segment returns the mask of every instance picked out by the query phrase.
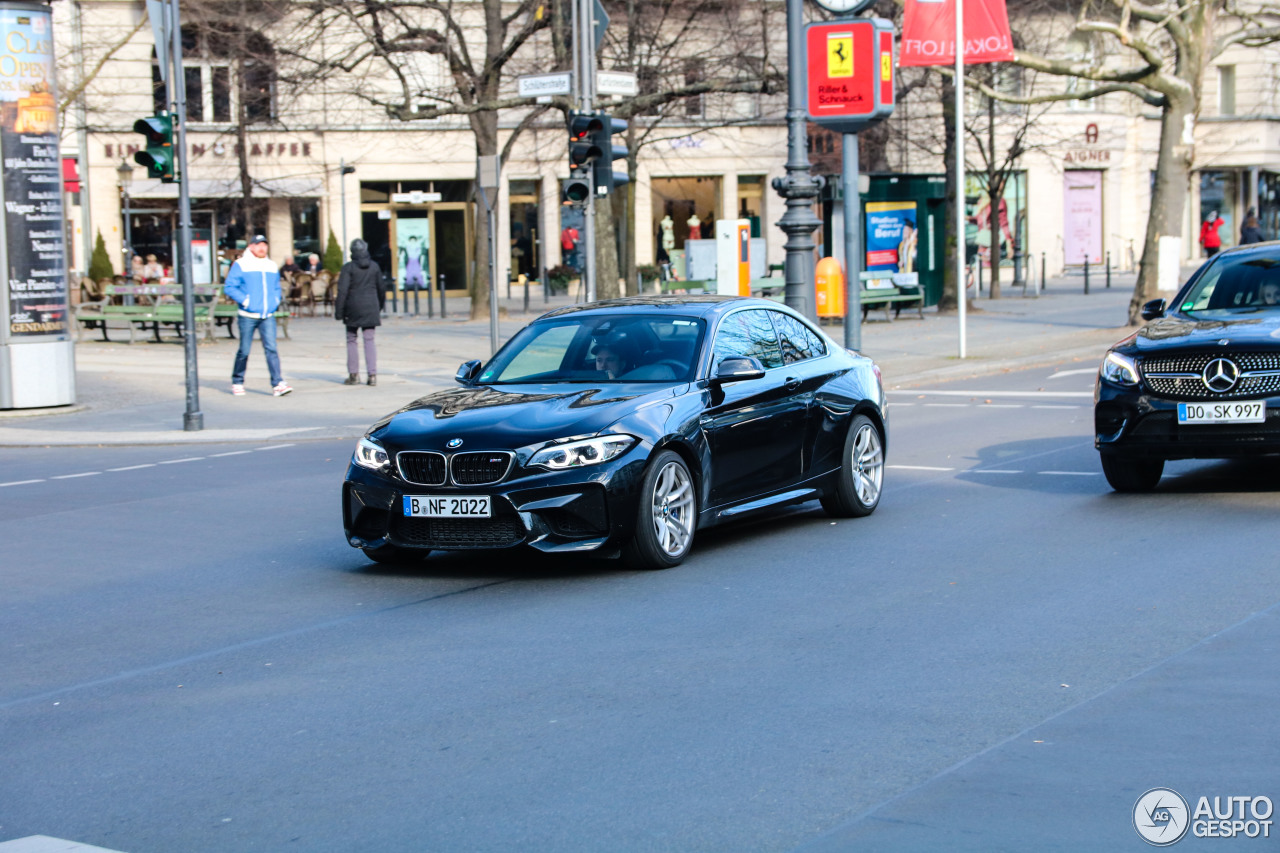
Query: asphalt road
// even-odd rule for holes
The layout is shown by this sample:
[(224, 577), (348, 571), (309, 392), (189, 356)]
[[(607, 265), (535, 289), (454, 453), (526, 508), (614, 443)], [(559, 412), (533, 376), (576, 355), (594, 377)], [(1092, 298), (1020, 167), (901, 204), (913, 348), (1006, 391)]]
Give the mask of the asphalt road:
[[(0, 841), (42, 834), (124, 851), (431, 851), (1146, 850), (1132, 825), (1134, 801), (1148, 788), (1170, 786), (1186, 796), (1280, 795), (1275, 727), (1279, 581), (1270, 536), (1279, 502), (1276, 465), (1174, 462), (1154, 495), (1111, 494), (1091, 445), (1091, 372), (1073, 364), (893, 393), (885, 499), (872, 518), (833, 522), (816, 505), (702, 534), (684, 567), (638, 574), (601, 561), (558, 561), (500, 554), (435, 558), (416, 571), (373, 566), (342, 541), (338, 492), (349, 442), (0, 450), (0, 643)], [(1177, 849), (1271, 849), (1276, 841), (1185, 838)]]

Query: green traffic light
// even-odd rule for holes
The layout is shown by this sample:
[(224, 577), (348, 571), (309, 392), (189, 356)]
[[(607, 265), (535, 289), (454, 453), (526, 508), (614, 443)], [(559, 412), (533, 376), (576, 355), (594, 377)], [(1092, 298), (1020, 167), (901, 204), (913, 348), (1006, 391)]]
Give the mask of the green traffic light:
[(175, 155), (173, 145), (173, 118), (167, 115), (157, 115), (137, 120), (132, 127), (134, 131), (143, 135), (146, 140), (146, 150), (134, 153), (134, 161), (147, 168), (149, 177), (168, 183), (176, 181)]

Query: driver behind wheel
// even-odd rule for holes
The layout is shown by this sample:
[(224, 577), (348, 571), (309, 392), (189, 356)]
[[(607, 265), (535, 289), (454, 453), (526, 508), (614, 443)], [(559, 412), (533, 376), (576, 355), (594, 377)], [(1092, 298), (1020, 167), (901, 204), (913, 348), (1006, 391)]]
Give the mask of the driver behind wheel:
[(598, 342), (592, 349), (596, 370), (605, 373), (608, 379), (617, 379), (624, 373), (635, 367), (635, 357), (628, 337), (625, 332), (615, 332)]

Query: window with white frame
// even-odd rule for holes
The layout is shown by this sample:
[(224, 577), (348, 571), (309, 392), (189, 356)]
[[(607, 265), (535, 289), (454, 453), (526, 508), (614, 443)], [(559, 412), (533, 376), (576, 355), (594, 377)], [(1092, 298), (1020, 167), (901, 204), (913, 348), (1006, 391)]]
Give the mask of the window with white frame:
[[(276, 118), (276, 73), (273, 47), (264, 36), (239, 24), (191, 25), (182, 27), (183, 77), (186, 89), (187, 115), (190, 122), (232, 123), (236, 121), (242, 107), (245, 123), (269, 122)], [(152, 73), (154, 106), (158, 112), (169, 109), (168, 98), (158, 62), (153, 51)]]

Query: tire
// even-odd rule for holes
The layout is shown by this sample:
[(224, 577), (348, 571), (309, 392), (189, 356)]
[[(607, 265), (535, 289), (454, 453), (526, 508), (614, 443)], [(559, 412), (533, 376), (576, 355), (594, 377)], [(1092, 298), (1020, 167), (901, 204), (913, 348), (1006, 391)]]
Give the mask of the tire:
[(877, 508), (882, 492), (885, 455), (883, 437), (874, 422), (865, 415), (856, 415), (852, 420), (846, 435), (836, 489), (819, 500), (828, 514), (834, 517), (863, 517), (871, 514)]
[(643, 479), (638, 501), (635, 532), (631, 541), (623, 547), (624, 563), (635, 569), (654, 570), (672, 568), (683, 561), (691, 549), (698, 519), (698, 504), (693, 477), (683, 459), (671, 450), (657, 453), (650, 463)]
[(362, 548), (364, 554), (372, 561), (380, 564), (399, 565), (421, 561), (427, 555), (428, 551), (407, 551), (391, 545), (384, 545), (376, 548)]
[(1150, 492), (1158, 483), (1162, 476), (1165, 460), (1159, 459), (1134, 458), (1104, 453), (1100, 457), (1104, 475), (1113, 489), (1118, 492)]

